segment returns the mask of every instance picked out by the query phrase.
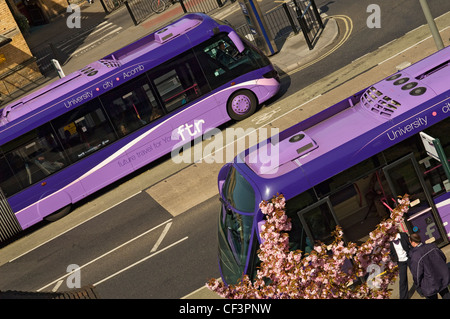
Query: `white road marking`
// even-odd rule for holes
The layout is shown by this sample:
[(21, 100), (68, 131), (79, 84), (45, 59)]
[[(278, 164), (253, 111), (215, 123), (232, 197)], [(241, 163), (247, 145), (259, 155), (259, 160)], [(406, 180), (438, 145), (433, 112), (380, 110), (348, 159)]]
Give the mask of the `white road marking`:
[(64, 281), (63, 280), (59, 280), (56, 284), (54, 288), (53, 287), (52, 292), (56, 292)]
[(148, 256), (138, 261), (107, 277), (101, 280), (94, 284), (92, 285), (96, 286), (116, 276), (125, 271), (130, 269), (135, 266), (147, 260), (164, 251), (178, 244), (187, 239), (189, 238), (187, 236), (162, 249), (156, 252), (155, 252)]
[[(95, 262), (119, 249), (136, 240), (145, 235), (162, 226), (172, 221), (172, 219), (170, 219), (152, 228), (122, 244), (111, 250), (94, 259), (83, 265), (79, 267), (79, 270)], [(43, 287), (37, 290), (38, 292), (43, 290), (48, 287), (56, 283), (61, 280), (70, 275), (70, 273), (69, 273), (62, 276)]]
[(168, 231), (172, 224), (172, 222), (168, 223), (167, 223), (162, 233), (153, 247), (150, 252), (151, 253), (155, 252), (158, 248), (162, 241), (166, 235)]
[(70, 56), (71, 56), (75, 55), (81, 51), (82, 51), (89, 47), (94, 45), (99, 42), (103, 39), (115, 33), (120, 31), (122, 28), (123, 27), (119, 27), (117, 28), (92, 42), (80, 48), (79, 48), (70, 54)]
[(53, 237), (33, 248), (21, 254), (10, 260), (8, 262), (12, 262), (17, 259), (40, 247), (53, 240), (74, 229), (79, 226), (113, 208), (137, 195), (141, 193), (143, 191), (140, 191), (124, 199), (110, 207), (98, 213), (74, 226), (59, 234)]

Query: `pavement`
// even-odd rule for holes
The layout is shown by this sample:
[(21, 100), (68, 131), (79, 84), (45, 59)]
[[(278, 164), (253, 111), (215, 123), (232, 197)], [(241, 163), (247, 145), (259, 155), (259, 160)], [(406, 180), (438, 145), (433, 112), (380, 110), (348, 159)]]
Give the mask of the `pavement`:
[[(435, 46), (428, 27), (424, 25), (366, 55), (337, 71), (330, 74), (319, 81), (263, 109), (251, 119), (254, 124), (270, 125), (282, 129), (290, 126), (302, 119), (312, 115), (395, 72), (403, 65), (416, 62), (437, 50)], [(339, 29), (337, 17), (325, 17), (326, 27), (319, 36), (313, 50), (309, 50), (301, 33), (286, 39), (279, 53), (270, 57), (271, 61), (279, 70), (282, 76), (287, 76), (321, 60), (339, 48), (349, 36), (348, 29)], [(173, 197), (164, 197), (175, 189), (180, 182), (193, 180), (194, 185), (185, 185), (185, 188), (195, 187), (205, 198), (199, 197), (194, 200), (201, 202), (211, 197), (211, 192), (217, 193), (216, 180), (200, 182), (188, 177), (199, 176), (204, 167), (199, 162), (165, 178), (156, 180), (157, 177), (146, 172), (140, 177), (142, 184), (136, 180), (119, 187), (124, 196), (145, 189), (160, 204), (175, 216), (182, 211), (175, 211)], [(178, 17), (183, 14), (173, 6), (162, 14), (154, 15), (137, 26), (133, 25), (125, 29), (101, 45), (91, 49), (79, 57), (70, 59), (62, 66), (66, 74), (73, 72), (144, 36), (161, 27), (165, 23)], [(27, 38), (30, 47), (60, 37), (62, 31), (67, 29), (66, 18), (62, 17), (49, 24), (34, 30)], [(97, 0), (93, 5), (82, 5), (82, 14), (90, 17), (84, 21), (93, 25), (112, 19), (116, 13), (106, 14)], [(435, 18), (445, 46), (450, 45), (450, 13)], [(204, 287), (200, 288), (183, 298), (210, 299), (218, 296)], [(232, 3), (210, 14), (218, 19), (232, 13), (237, 12), (237, 3)], [(179, 194), (179, 201), (195, 207), (187, 191)], [(393, 282), (391, 299), (398, 299), (398, 284)], [(450, 262), (450, 244), (442, 249)], [(2, 249), (3, 258), (8, 258), (8, 249), (16, 245), (11, 245)], [(412, 299), (421, 299), (417, 292), (412, 291)], [(222, 165), (212, 167), (209, 163), (208, 170), (218, 170)], [(412, 280), (409, 272), (410, 288)]]
[[(172, 5), (162, 14), (154, 14), (144, 21), (136, 26), (134, 24), (118, 33), (118, 34), (99, 45), (93, 47), (85, 53), (79, 56), (70, 58), (68, 61), (60, 62), (66, 75), (82, 68), (86, 65), (102, 58), (110, 53), (119, 49), (126, 45), (139, 39), (160, 28), (166, 23), (184, 15), (180, 5)], [(321, 51), (329, 45), (338, 37), (339, 33), (336, 20), (324, 18), (325, 29), (317, 35), (313, 50), (309, 50), (306, 42), (301, 32), (295, 36), (291, 36), (283, 43), (280, 51), (271, 57), (272, 62), (283, 72), (289, 72), (309, 62), (319, 55)], [(30, 49), (36, 48), (51, 42), (55, 43), (59, 41), (76, 35), (81, 30), (74, 28), (70, 30), (67, 26), (67, 21), (71, 13), (66, 13), (55, 19), (51, 23), (33, 28), (26, 39)], [(82, 30), (89, 30), (106, 21), (114, 21), (114, 16), (127, 9), (123, 7), (109, 14), (105, 13), (99, 0), (90, 5), (86, 2), (81, 5), (81, 22)], [(222, 19), (229, 15), (241, 11), (238, 2), (231, 3), (227, 1), (223, 7), (216, 9), (208, 14), (216, 18)], [(85, 37), (87, 42), (89, 37)]]

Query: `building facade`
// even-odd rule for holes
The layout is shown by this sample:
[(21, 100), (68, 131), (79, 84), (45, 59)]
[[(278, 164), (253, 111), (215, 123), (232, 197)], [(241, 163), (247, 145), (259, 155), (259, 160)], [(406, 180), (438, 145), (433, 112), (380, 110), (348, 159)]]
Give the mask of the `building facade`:
[(0, 72), (0, 108), (5, 103), (12, 99), (14, 95), (23, 90), (28, 85), (42, 76), (24, 37), (14, 17), (17, 13), (16, 8), (5, 0), (0, 0), (0, 37)]
[(24, 15), (27, 19), (30, 25), (33, 26), (40, 25), (48, 23), (61, 14), (65, 12), (69, 3), (79, 3), (81, 0), (6, 0), (14, 3), (20, 13)]

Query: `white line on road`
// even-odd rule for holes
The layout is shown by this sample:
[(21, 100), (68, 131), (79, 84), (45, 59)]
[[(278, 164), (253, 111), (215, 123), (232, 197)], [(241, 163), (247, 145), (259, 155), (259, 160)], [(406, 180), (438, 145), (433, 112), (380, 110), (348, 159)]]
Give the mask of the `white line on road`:
[[(380, 65), (403, 53), (417, 45), (431, 38), (432, 37), (431, 35), (425, 38), (420, 41), (417, 42), (403, 50), (382, 61), (377, 64)], [(448, 26), (439, 31), (440, 33), (450, 28), (450, 26)]]
[(137, 195), (141, 193), (143, 191), (140, 191), (124, 199), (110, 207), (96, 214), (91, 217), (84, 220), (78, 224), (55, 236), (45, 241), (33, 248), (10, 260), (8, 262), (12, 262), (17, 259), (40, 247), (53, 240), (72, 230), (81, 225), (100, 215), (109, 210), (128, 200)]
[[(207, 285), (203, 285), (203, 286), (184, 296), (179, 299), (190, 299), (191, 296), (195, 295), (200, 292), (203, 291), (210, 291), (208, 287), (205, 286)], [(220, 277), (218, 278), (215, 279), (217, 280), (222, 281), (222, 278)], [(211, 295), (216, 294), (216, 293), (211, 291)], [(217, 298), (219, 298), (218, 296)]]
[(156, 252), (155, 252), (148, 256), (138, 261), (107, 277), (101, 280), (94, 284), (92, 285), (96, 286), (108, 280), (133, 267), (147, 260), (164, 251), (178, 244), (187, 239), (189, 238), (187, 236), (162, 249)]
[(112, 23), (107, 23), (109, 22), (105, 21), (101, 23), (96, 27), (92, 29), (89, 29), (74, 35), (74, 36), (68, 39), (56, 44), (56, 48), (58, 48), (62, 50), (65, 50), (66, 47), (75, 41), (76, 41), (77, 38), (83, 38), (86, 34), (90, 35), (92, 32), (92, 30), (94, 30), (100, 27), (99, 29), (101, 29), (105, 27), (105, 23), (108, 26), (112, 25)]
[[(80, 270), (85, 267), (93, 263), (110, 254), (117, 250), (134, 241), (145, 235), (162, 226), (172, 221), (172, 219), (170, 219), (152, 228), (122, 244), (111, 250), (92, 260), (76, 269), (76, 270)], [(68, 276), (74, 272), (72, 272), (64, 275), (55, 280), (43, 287), (37, 290), (38, 292), (52, 285)]]
[(155, 252), (158, 248), (162, 241), (166, 235), (168, 231), (172, 224), (172, 222), (168, 223), (167, 223), (162, 233), (153, 247), (150, 252), (151, 253)]
[(113, 34), (122, 30), (122, 27), (119, 27), (117, 28), (92, 42), (87, 45), (84, 46), (71, 53), (70, 56), (72, 56), (89, 47), (100, 41), (105, 38)]
[(92, 32), (88, 35), (90, 36), (98, 32), (102, 31), (102, 30), (110, 27), (111, 26), (116, 26), (112, 23), (107, 23), (109, 24), (104, 25), (101, 27), (100, 28), (96, 27), (93, 32)]
[(52, 292), (56, 292), (64, 281), (63, 280), (59, 280), (56, 284), (54, 288), (53, 287)]

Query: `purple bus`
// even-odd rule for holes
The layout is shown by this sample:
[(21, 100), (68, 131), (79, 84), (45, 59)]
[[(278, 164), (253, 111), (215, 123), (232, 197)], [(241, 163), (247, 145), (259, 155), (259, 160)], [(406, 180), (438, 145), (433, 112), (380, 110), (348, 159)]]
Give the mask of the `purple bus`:
[[(411, 205), (403, 226), (407, 232), (419, 232), (423, 240), (433, 240), (439, 245), (448, 244), (450, 234), (450, 175), (442, 163), (447, 163), (450, 152), (450, 98), (449, 94), (450, 72), (450, 46), (363, 90), (243, 152), (221, 169), (218, 178), (221, 207), (218, 229), (218, 256), (221, 275), (225, 283), (234, 284), (246, 273), (253, 279), (258, 263), (257, 250), (260, 244), (259, 231), (265, 217), (258, 208), (261, 200), (269, 200), (278, 193), (283, 194), (286, 200), (286, 212), (292, 223), (292, 229), (289, 233), (290, 247), (308, 254), (317, 240), (329, 244), (333, 240), (331, 233), (338, 224), (343, 228), (345, 241), (364, 242), (369, 234), (382, 219), (389, 216), (389, 211), (394, 208), (397, 196), (410, 195)], [(422, 134), (440, 141), (441, 147), (441, 157), (436, 157), (433, 151), (426, 151), (430, 145), (423, 142)], [(257, 152), (279, 157), (272, 161), (258, 159)], [(279, 152), (271, 152), (278, 147)]]
[(45, 218), (56, 219), (68, 212), (72, 204), (166, 154), (183, 141), (187, 143), (209, 130), (231, 120), (241, 120), (253, 114), (259, 105), (275, 95), (280, 87), (279, 77), (267, 57), (238, 36), (232, 28), (205, 15), (196, 13), (186, 15), (155, 32), (61, 79), (6, 106), (1, 110), (0, 125), (0, 186), (4, 196), (1, 201), (0, 240), (4, 240)]

